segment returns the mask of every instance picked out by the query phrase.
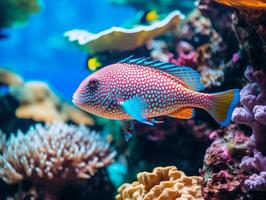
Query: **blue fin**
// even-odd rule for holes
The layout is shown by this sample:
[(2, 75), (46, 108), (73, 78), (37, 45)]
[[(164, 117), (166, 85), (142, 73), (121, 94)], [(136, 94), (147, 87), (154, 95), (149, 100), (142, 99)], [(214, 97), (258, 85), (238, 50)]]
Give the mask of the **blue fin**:
[(145, 115), (144, 111), (146, 107), (146, 103), (145, 103), (144, 99), (136, 96), (124, 102), (120, 102), (120, 104), (124, 111), (134, 119), (140, 122), (144, 123), (148, 125), (153, 125), (153, 123), (148, 121), (144, 116), (146, 116)]
[(212, 94), (211, 95), (213, 96), (212, 105), (210, 108), (206, 109), (217, 122), (222, 126), (226, 126), (230, 124), (231, 120), (232, 113), (234, 109), (237, 105), (239, 101), (240, 97), (239, 90), (237, 89), (233, 89), (228, 91)]
[(205, 88), (200, 79), (200, 74), (196, 71), (189, 67), (183, 66), (178, 66), (172, 63), (151, 60), (151, 58), (143, 58), (145, 57), (138, 58), (134, 58), (134, 55), (118, 62), (121, 63), (135, 64), (139, 65), (146, 66), (158, 69), (173, 75), (180, 79), (187, 87), (191, 89), (196, 91), (200, 91), (204, 89)]

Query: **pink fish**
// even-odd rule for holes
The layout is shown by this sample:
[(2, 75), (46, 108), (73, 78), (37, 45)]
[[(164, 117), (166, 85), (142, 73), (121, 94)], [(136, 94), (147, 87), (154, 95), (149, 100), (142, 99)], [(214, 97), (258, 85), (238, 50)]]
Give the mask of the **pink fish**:
[(230, 123), (232, 111), (239, 101), (239, 90), (235, 89), (213, 94), (209, 94), (197, 92), (205, 88), (200, 81), (200, 75), (194, 70), (188, 67), (173, 65), (175, 64), (157, 61), (153, 61), (147, 58), (135, 58), (129, 57), (117, 63), (105, 67), (88, 76), (81, 84), (73, 96), (73, 103), (82, 109), (86, 111), (104, 118), (119, 120), (136, 120), (151, 125), (158, 122), (152, 118), (165, 115), (176, 118), (187, 119), (194, 117), (194, 107), (201, 108), (207, 111), (220, 125), (225, 126)]

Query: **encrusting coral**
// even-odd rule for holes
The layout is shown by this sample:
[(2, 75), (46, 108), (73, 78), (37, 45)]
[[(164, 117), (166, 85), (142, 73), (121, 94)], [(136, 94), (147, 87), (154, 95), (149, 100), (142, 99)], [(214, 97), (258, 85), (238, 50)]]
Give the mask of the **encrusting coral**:
[(70, 30), (65, 33), (65, 37), (67, 37), (70, 42), (75, 42), (76, 44), (90, 53), (93, 54), (110, 50), (121, 51), (132, 50), (137, 48), (145, 44), (148, 40), (159, 36), (169, 31), (174, 31), (178, 26), (183, 16), (179, 11), (174, 11), (167, 16), (164, 20), (156, 22), (151, 25), (147, 26), (139, 26), (131, 29), (127, 29), (120, 27), (113, 27), (97, 34), (93, 34), (88, 32), (84, 30)]
[(78, 127), (73, 125), (59, 124), (55, 124), (43, 126), (39, 124), (30, 129), (26, 134), (19, 132), (15, 135), (13, 135), (6, 141), (1, 141), (6, 144), (0, 155), (0, 176), (6, 183), (11, 184), (17, 183), (23, 180), (37, 180), (37, 182), (54, 180), (59, 182), (76, 179), (88, 179), (95, 174), (97, 170), (106, 166), (113, 162), (114, 157), (116, 153), (109, 149), (109, 143), (101, 138), (101, 136), (95, 132), (91, 131), (83, 126)]
[(242, 157), (248, 155), (250, 150), (249, 146), (250, 144), (249, 137), (245, 136), (244, 133), (237, 128), (236, 125), (232, 125), (227, 128), (218, 130), (213, 133), (215, 140), (207, 150), (205, 156), (204, 160), (204, 164), (202, 172), (204, 179), (203, 191), (203, 195), (206, 200), (223, 199), (238, 199), (238, 197), (244, 196), (245, 191), (244, 191), (242, 186), (245, 179), (245, 175), (244, 174), (239, 167)]
[(116, 196), (116, 200), (180, 200), (184, 199), (191, 200), (204, 200), (201, 193), (203, 178), (196, 176), (186, 176), (182, 171), (178, 171), (176, 167), (172, 166), (167, 167), (158, 167), (154, 169), (152, 173), (146, 172), (142, 172), (137, 175), (138, 180), (130, 184), (126, 183), (121, 186), (118, 190), (118, 195)]
[(266, 127), (266, 74), (262, 71), (255, 71), (252, 67), (248, 67), (245, 73), (246, 78), (251, 82), (242, 89), (240, 93), (240, 102), (243, 107), (238, 107), (233, 111), (232, 120), (239, 124), (244, 124), (250, 126), (252, 129), (252, 139), (255, 143), (257, 149), (261, 151), (266, 152), (266, 137), (265, 133)]

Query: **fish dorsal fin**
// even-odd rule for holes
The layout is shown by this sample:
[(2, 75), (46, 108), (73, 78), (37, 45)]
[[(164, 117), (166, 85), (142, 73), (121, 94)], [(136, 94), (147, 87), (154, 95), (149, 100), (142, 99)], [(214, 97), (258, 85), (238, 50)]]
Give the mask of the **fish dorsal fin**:
[(150, 58), (140, 57), (142, 58), (136, 58), (132, 55), (123, 60), (119, 61), (119, 63), (135, 64), (139, 65), (146, 66), (158, 69), (173, 75), (181, 80), (184, 84), (186, 86), (191, 89), (196, 91), (200, 91), (204, 89), (204, 85), (201, 82), (200, 78), (200, 74), (196, 71), (189, 67), (183, 66), (178, 66), (172, 63), (155, 60), (155, 61)]
[(193, 118), (195, 114), (195, 110), (193, 108), (189, 107), (180, 109), (177, 111), (168, 115), (168, 116), (181, 119), (189, 119)]

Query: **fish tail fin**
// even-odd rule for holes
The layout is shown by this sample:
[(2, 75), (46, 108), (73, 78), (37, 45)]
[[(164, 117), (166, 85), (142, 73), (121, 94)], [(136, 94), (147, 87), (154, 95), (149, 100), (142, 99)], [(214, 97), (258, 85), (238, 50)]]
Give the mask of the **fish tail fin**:
[(211, 106), (209, 110), (208, 108), (207, 110), (212, 117), (222, 126), (226, 126), (230, 123), (233, 110), (236, 106), (238, 103), (240, 98), (239, 91), (238, 89), (232, 89), (234, 90), (230, 90), (223, 92), (211, 94), (212, 98)]

